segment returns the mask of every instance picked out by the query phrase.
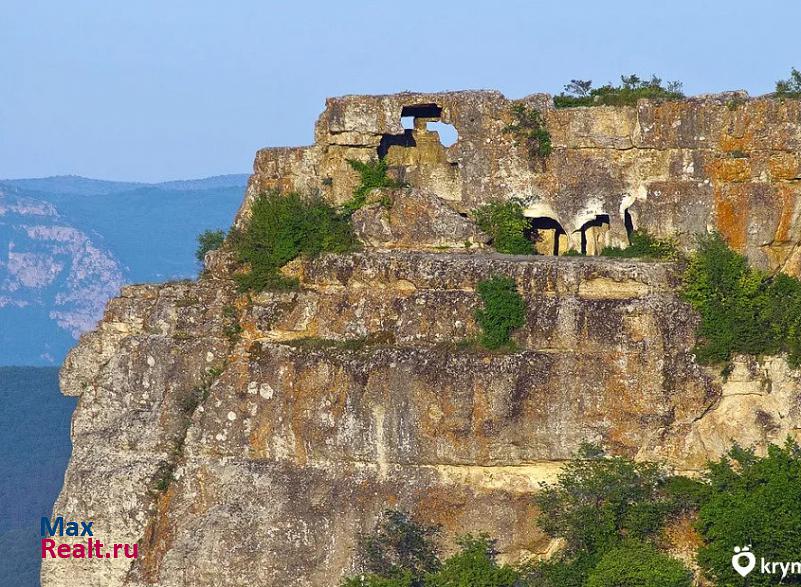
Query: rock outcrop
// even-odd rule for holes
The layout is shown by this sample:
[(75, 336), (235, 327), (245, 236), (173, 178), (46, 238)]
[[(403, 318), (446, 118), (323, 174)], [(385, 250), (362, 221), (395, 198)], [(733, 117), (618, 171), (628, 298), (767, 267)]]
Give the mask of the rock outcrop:
[[(482, 202), (523, 196), (530, 215), (560, 222), (550, 241), (555, 248), (603, 246), (625, 240), (627, 219), (658, 234), (716, 226), (756, 261), (773, 267), (793, 265), (799, 227), (794, 214), (801, 124), (797, 102), (737, 101), (733, 108), (721, 97), (628, 108), (550, 110), (543, 95), (525, 99), (544, 109), (557, 149), (545, 162), (534, 165), (505, 132), (510, 103), (497, 92), (464, 92), (330, 99), (311, 148), (261, 150), (238, 223), (246, 222), (252, 197), (264, 188), (319, 190), (336, 203), (348, 198), (356, 180), (345, 159), (385, 155), (412, 189), (389, 193), (391, 207), (378, 203), (357, 212), (353, 221), (366, 247), (362, 252), (295, 261), (283, 269), (300, 280), (298, 291), (240, 294), (230, 278), (234, 265), (225, 251), (209, 254), (206, 273), (198, 282), (128, 287), (108, 307), (102, 323), (71, 352), (62, 371), (63, 392), (81, 397), (73, 422), (74, 452), (55, 511), (71, 519), (91, 519), (104, 542), (139, 542), (139, 559), (43, 561), (42, 585), (220, 586), (250, 584), (333, 587), (352, 567), (357, 534), (370, 530), (376, 515), (387, 507), (403, 508), (444, 527), (446, 536), (481, 530), (496, 536), (505, 559), (547, 554), (554, 546), (536, 528), (532, 494), (554, 477), (583, 441), (601, 442), (615, 454), (662, 461), (677, 471), (692, 473), (737, 441), (763, 448), (801, 430), (801, 376), (781, 359), (740, 358), (727, 379), (696, 364), (692, 351), (697, 317), (676, 295), (680, 271), (674, 264), (558, 256), (505, 256), (462, 243), (487, 241), (462, 214)], [(493, 354), (463, 343), (476, 336), (477, 283), (497, 274), (512, 277), (527, 306), (526, 325), (514, 334), (517, 351)], [(434, 119), (455, 125), (461, 138), (445, 148), (425, 127)], [(749, 157), (728, 157), (729, 136)], [(400, 116), (415, 116), (415, 130), (403, 131)], [(607, 226), (581, 227), (608, 215)], [(768, 254), (781, 242), (784, 256)], [(769, 171), (781, 158), (783, 173)]]
[[(532, 160), (525, 145), (503, 129), (512, 121), (512, 102), (496, 91), (432, 93), (408, 93), (380, 96), (350, 96), (329, 99), (315, 129), (315, 144), (309, 147), (264, 149), (258, 152), (239, 222), (246, 217), (251, 198), (267, 188), (319, 191), (335, 202), (347, 201), (359, 177), (346, 161), (384, 156), (400, 178), (421, 189), (430, 190), (463, 214), (485, 202), (519, 198), (526, 202), (527, 213), (552, 240), (555, 235), (560, 253), (570, 249), (590, 252), (609, 245), (626, 245), (627, 229), (638, 228), (663, 237), (677, 236), (690, 247), (696, 234), (715, 228), (758, 266), (801, 274), (801, 222), (801, 100), (750, 99), (742, 91), (663, 103), (642, 100), (637, 106), (553, 109), (549, 95), (531, 95), (520, 101), (542, 111), (555, 149), (544, 162)], [(458, 133), (457, 143), (443, 147), (436, 131), (427, 130), (431, 121), (451, 124)], [(404, 129), (401, 118), (414, 119), (414, 129)]]

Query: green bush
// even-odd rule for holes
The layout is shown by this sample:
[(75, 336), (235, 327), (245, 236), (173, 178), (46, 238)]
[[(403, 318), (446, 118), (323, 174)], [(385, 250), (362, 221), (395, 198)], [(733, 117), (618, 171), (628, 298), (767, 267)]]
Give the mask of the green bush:
[[(591, 576), (595, 585), (651, 585), (646, 580), (662, 577), (686, 577), (690, 575), (679, 562), (652, 556), (658, 552), (652, 544), (657, 542), (667, 519), (696, 510), (699, 497), (707, 486), (682, 477), (669, 477), (658, 465), (651, 463), (636, 463), (624, 457), (607, 457), (597, 445), (583, 444), (575, 459), (566, 464), (554, 485), (543, 485), (543, 489), (534, 499), (540, 511), (537, 522), (541, 529), (552, 538), (561, 538), (566, 543), (564, 548), (554, 559), (529, 565), (523, 573), (530, 587), (586, 587)], [(646, 582), (627, 582), (622, 574), (620, 583), (610, 582), (626, 558), (633, 564), (631, 581), (641, 581), (644, 576)], [(647, 575), (646, 561), (659, 563), (657, 575)], [(655, 581), (654, 585), (674, 585)]]
[(554, 104), (556, 108), (608, 105), (612, 106), (635, 105), (639, 99), (672, 100), (682, 99), (684, 95), (681, 91), (682, 84), (676, 81), (670, 82), (666, 86), (662, 86), (662, 80), (654, 76), (649, 80), (642, 80), (637, 75), (621, 76), (621, 85), (614, 86), (610, 83), (597, 88), (592, 88), (592, 81), (574, 80), (565, 86), (565, 90), (559, 95), (554, 97)]
[(440, 561), (437, 548), (433, 541), (439, 533), (439, 528), (420, 525), (401, 512), (388, 511), (376, 532), (360, 541), (359, 554), (363, 564), (364, 572), (354, 577), (346, 578), (342, 583), (342, 587), (517, 587), (520, 574), (512, 567), (498, 564), (495, 542), (485, 535), (473, 536), (469, 534), (458, 539), (460, 550), (444, 561)]
[(436, 543), (440, 530), (439, 526), (426, 526), (415, 521), (407, 513), (394, 510), (386, 510), (383, 515), (375, 531), (359, 540), (359, 556), (366, 572), (371, 575), (384, 578), (410, 580), (412, 586), (420, 584), (420, 578), (427, 573), (438, 570), (440, 566), (438, 547)]
[(371, 574), (366, 574), (354, 577), (346, 578), (342, 583), (342, 587), (413, 587), (422, 586), (422, 583), (416, 581), (410, 572), (403, 572), (400, 576), (389, 578)]
[(352, 199), (344, 204), (342, 210), (344, 215), (349, 216), (366, 204), (368, 195), (373, 189), (382, 188), (391, 188), (402, 187), (402, 183), (395, 180), (388, 176), (388, 163), (383, 158), (366, 162), (350, 159), (347, 160), (348, 164), (360, 174), (360, 183), (354, 190)]
[(604, 553), (595, 567), (589, 574), (585, 586), (591, 587), (690, 587), (692, 583), (692, 573), (679, 561), (658, 551), (653, 545), (635, 541), (626, 541), (619, 546)]
[(602, 250), (601, 255), (603, 256), (619, 258), (640, 258), (658, 260), (674, 260), (678, 258), (678, 252), (676, 243), (670, 240), (664, 240), (658, 239), (641, 230), (636, 230), (631, 233), (629, 246), (625, 248), (615, 247), (607, 247)]
[(202, 263), (204, 262), (205, 255), (210, 251), (215, 250), (221, 247), (225, 238), (225, 232), (222, 230), (207, 230), (197, 236), (198, 246), (195, 255), (198, 261)]
[(667, 475), (654, 463), (637, 463), (622, 457), (607, 457), (595, 446), (585, 444), (580, 451), (577, 459), (568, 463), (559, 475), (557, 484), (545, 487), (535, 500), (542, 513), (538, 524), (549, 536), (564, 538), (567, 553), (596, 553), (615, 545), (624, 538), (646, 539), (656, 534), (662, 527), (665, 517), (673, 509), (671, 497), (662, 489)]
[(539, 111), (520, 102), (515, 102), (512, 107), (513, 122), (504, 127), (503, 132), (510, 133), (526, 145), (529, 156), (533, 159), (547, 157), (552, 151), (551, 138), (542, 115)]
[(733, 353), (760, 355), (787, 351), (791, 366), (798, 366), (801, 361), (801, 282), (782, 273), (772, 276), (749, 267), (745, 257), (731, 250), (718, 234), (700, 238), (697, 251), (691, 256), (683, 277), (682, 295), (702, 317), (698, 330), (699, 343), (695, 350), (698, 360), (703, 363), (727, 362)]
[(531, 230), (531, 220), (523, 216), (523, 206), (514, 200), (501, 203), (496, 202), (485, 204), (473, 211), (473, 215), (479, 228), (491, 237), (494, 248), (499, 252), (509, 254), (531, 254), (535, 251), (533, 242), (526, 237), (526, 233)]
[(232, 234), (232, 244), (240, 262), (248, 264), (250, 268), (248, 272), (237, 277), (241, 288), (245, 290), (279, 289), (293, 287), (294, 282), (280, 275), (278, 271), (282, 266), (302, 254), (311, 256), (324, 252), (345, 252), (353, 249), (356, 242), (348, 219), (338, 213), (328, 204), (320, 198), (305, 198), (296, 193), (282, 195), (274, 190), (256, 197), (251, 209), (251, 217), (245, 228)]
[(458, 540), (460, 551), (445, 561), (442, 565), (441, 569), (426, 576), (424, 582), (425, 587), (515, 587), (518, 583), (520, 575), (514, 568), (496, 563), (497, 554), (493, 540), (489, 539), (486, 535), (474, 536), (468, 534)]
[[(797, 561), (801, 552), (801, 452), (798, 445), (788, 439), (784, 447), (770, 445), (766, 457), (756, 457), (753, 451), (734, 447), (727, 457), (709, 465), (705, 478), (710, 487), (706, 498), (699, 511), (699, 530), (705, 543), (698, 552), (698, 563), (719, 585), (742, 584), (742, 580), (731, 567), (732, 547), (750, 545), (752, 553), (769, 561)], [(801, 576), (789, 575), (783, 582), (779, 576), (754, 572), (748, 576), (749, 585), (801, 584)]]
[(517, 291), (515, 282), (512, 278), (496, 277), (479, 282), (477, 291), (483, 303), (483, 308), (477, 309), (475, 313), (476, 320), (482, 331), (479, 340), (482, 345), (489, 349), (497, 349), (511, 344), (510, 334), (513, 330), (525, 325), (525, 305), (523, 299)]
[(781, 80), (776, 82), (775, 96), (781, 98), (801, 98), (801, 72), (795, 68), (792, 68), (790, 77), (786, 80)]

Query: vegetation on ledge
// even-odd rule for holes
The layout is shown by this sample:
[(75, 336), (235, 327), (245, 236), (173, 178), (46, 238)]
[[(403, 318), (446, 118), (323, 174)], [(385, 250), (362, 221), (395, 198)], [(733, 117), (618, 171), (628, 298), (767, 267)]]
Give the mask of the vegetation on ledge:
[(392, 188), (403, 187), (402, 183), (395, 180), (388, 175), (388, 165), (385, 159), (381, 158), (376, 160), (365, 162), (349, 159), (347, 161), (351, 168), (358, 172), (360, 176), (360, 183), (354, 190), (352, 198), (342, 206), (342, 211), (343, 215), (348, 217), (366, 204), (368, 195), (372, 190), (380, 188)]
[(564, 87), (564, 91), (554, 98), (554, 107), (559, 108), (565, 108), (583, 106), (616, 106), (635, 105), (639, 99), (669, 100), (681, 99), (685, 97), (681, 90), (682, 85), (679, 81), (668, 82), (666, 86), (662, 86), (662, 79), (654, 76), (649, 80), (644, 80), (633, 74), (628, 76), (621, 76), (621, 85), (615, 86), (610, 83), (593, 89), (591, 80), (573, 80)]
[(195, 253), (197, 260), (203, 264), (206, 253), (220, 248), (223, 244), (225, 237), (225, 232), (222, 230), (207, 230), (197, 236), (198, 246)]
[(601, 255), (603, 256), (617, 258), (639, 258), (649, 260), (662, 260), (669, 261), (676, 260), (679, 255), (677, 245), (674, 240), (658, 239), (641, 230), (636, 230), (631, 233), (629, 246), (625, 248), (615, 247), (607, 247), (602, 250)]
[(699, 238), (698, 249), (690, 258), (683, 280), (682, 296), (702, 316), (698, 329), (699, 343), (694, 352), (701, 363), (718, 363), (728, 361), (733, 354), (767, 355), (788, 352), (790, 365), (797, 368), (801, 363), (801, 281), (782, 273), (773, 275), (750, 267), (744, 256), (731, 250), (719, 234)]
[(494, 202), (483, 205), (473, 211), (474, 218), (479, 228), (491, 237), (492, 245), (498, 252), (508, 254), (534, 254), (534, 243), (526, 237), (526, 233), (532, 231), (530, 220), (523, 215), (523, 207), (518, 201), (508, 201), (502, 203)]
[(323, 252), (343, 253), (356, 248), (356, 241), (348, 218), (340, 213), (319, 197), (303, 197), (297, 193), (281, 194), (275, 190), (256, 197), (251, 209), (251, 217), (246, 227), (232, 235), (232, 245), (239, 261), (249, 267), (248, 272), (235, 276), (242, 290), (285, 289), (295, 287), (297, 282), (281, 275), (278, 269), (301, 255), (313, 256)]
[(492, 350), (510, 346), (512, 342), (510, 336), (513, 330), (525, 325), (525, 303), (517, 291), (515, 281), (507, 277), (495, 277), (478, 283), (477, 291), (483, 303), (483, 307), (476, 310), (475, 317), (481, 331), (479, 342), (485, 347)]
[(517, 140), (525, 144), (531, 159), (541, 159), (547, 157), (552, 151), (552, 144), (550, 134), (547, 129), (542, 114), (536, 109), (519, 102), (512, 104), (513, 122), (504, 127), (503, 132), (513, 134)]
[(787, 80), (776, 81), (775, 96), (779, 98), (801, 98), (801, 71), (800, 71), (793, 67), (790, 76)]

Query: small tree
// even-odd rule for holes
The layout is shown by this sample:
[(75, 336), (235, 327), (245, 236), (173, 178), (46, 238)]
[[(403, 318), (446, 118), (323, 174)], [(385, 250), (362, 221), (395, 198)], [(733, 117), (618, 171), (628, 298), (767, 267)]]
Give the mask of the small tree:
[[(727, 456), (709, 465), (705, 477), (710, 486), (707, 496), (700, 508), (698, 528), (705, 543), (699, 550), (697, 560), (708, 575), (722, 585), (741, 584), (742, 580), (732, 567), (733, 546), (750, 546), (752, 553), (769, 561), (797, 561), (801, 552), (801, 450), (796, 443), (788, 439), (784, 446), (769, 445), (767, 457), (757, 457), (753, 451), (735, 446)], [(769, 574), (751, 573), (748, 585), (801, 584), (801, 575), (790, 575), (780, 582), (781, 577)]]
[(607, 457), (597, 446), (584, 444), (580, 450), (577, 459), (568, 463), (560, 474), (556, 485), (546, 486), (535, 499), (542, 512), (539, 523), (542, 529), (551, 536), (564, 538), (568, 552), (599, 552), (625, 538), (646, 539), (659, 531), (670, 506), (666, 495), (660, 491), (666, 476), (657, 464), (649, 463), (637, 463), (622, 457)]
[(439, 552), (437, 541), (440, 531), (439, 526), (427, 526), (412, 519), (407, 513), (395, 510), (388, 510), (383, 513), (375, 530), (370, 535), (360, 537), (357, 554), (365, 574), (345, 582), (346, 587), (364, 586), (377, 587), (386, 587), (405, 586), (412, 587), (421, 586), (424, 575), (436, 571), (440, 568)]
[(801, 71), (800, 71), (793, 67), (789, 78), (785, 80), (776, 81), (776, 85), (775, 96), (782, 98), (801, 98)]
[(239, 260), (249, 266), (249, 271), (237, 276), (241, 288), (247, 290), (278, 289), (292, 287), (294, 282), (280, 275), (278, 269), (302, 254), (311, 256), (323, 252), (346, 252), (354, 248), (355, 241), (349, 221), (338, 213), (325, 201), (317, 197), (306, 198), (296, 193), (282, 194), (276, 191), (271, 191), (256, 197), (251, 208), (251, 216), (246, 226), (232, 235), (232, 244)]
[(205, 256), (209, 251), (215, 250), (221, 247), (225, 238), (225, 234), (223, 230), (206, 230), (197, 236), (198, 246), (195, 255), (198, 261), (202, 263), (204, 262)]

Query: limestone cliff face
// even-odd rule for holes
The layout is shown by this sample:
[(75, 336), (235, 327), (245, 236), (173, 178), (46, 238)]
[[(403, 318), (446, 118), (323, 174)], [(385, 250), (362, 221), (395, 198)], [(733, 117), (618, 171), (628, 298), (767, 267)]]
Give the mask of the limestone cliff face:
[[(634, 108), (547, 112), (559, 149), (537, 170), (501, 131), (508, 102), (495, 92), (332, 99), (318, 125), (314, 148), (260, 151), (248, 195), (270, 186), (322, 189), (334, 200), (344, 200), (354, 182), (343, 161), (361, 149), (365, 158), (380, 148), (398, 161), (413, 189), (394, 191), (392, 209), (366, 208), (353, 221), (368, 246), (361, 252), (294, 262), (284, 270), (300, 278), (299, 291), (242, 295), (234, 289), (226, 252), (209, 254), (206, 273), (198, 282), (128, 287), (110, 304), (97, 330), (83, 337), (61, 370), (63, 392), (81, 397), (73, 422), (74, 453), (54, 512), (74, 519), (91, 519), (103, 542), (139, 542), (140, 560), (44, 561), (42, 585), (220, 586), (239, 585), (334, 586), (352, 566), (357, 533), (370, 530), (376, 515), (388, 506), (406, 509), (454, 534), (487, 530), (508, 559), (548, 553), (554, 546), (536, 530), (532, 495), (584, 441), (599, 441), (616, 454), (662, 461), (679, 471), (692, 472), (724, 452), (733, 440), (762, 449), (801, 428), (801, 373), (789, 369), (783, 359), (739, 359), (727, 380), (697, 365), (692, 354), (696, 317), (676, 295), (680, 269), (671, 264), (554, 256), (513, 257), (487, 252), (484, 237), (459, 214), (479, 202), (511, 196), (512, 186), (529, 186), (530, 210), (548, 204), (571, 236), (590, 197), (619, 222), (625, 192), (613, 192), (601, 166), (624, 182), (640, 176), (646, 188), (629, 203), (655, 212), (636, 216), (648, 227), (720, 224), (712, 181), (706, 195), (649, 191), (663, 174), (682, 173), (670, 160), (719, 152), (696, 144), (722, 117), (769, 111), (776, 152), (798, 153), (795, 105), (756, 100), (731, 110), (718, 100)], [(513, 277), (527, 304), (527, 325), (515, 333), (516, 353), (490, 354), (458, 342), (476, 334), (477, 282), (497, 274)], [(431, 142), (418, 119), (410, 147), (398, 120), (410, 104), (423, 122), (438, 117), (457, 126), (461, 139), (448, 150)], [(781, 209), (770, 200), (755, 208), (736, 207), (748, 220)], [(579, 169), (558, 166), (574, 157), (596, 161)], [(707, 211), (700, 221), (686, 211), (691, 204)], [(750, 189), (769, 179), (740, 182)], [(479, 246), (456, 249), (463, 239)], [(247, 197), (238, 221), (247, 219)]]

